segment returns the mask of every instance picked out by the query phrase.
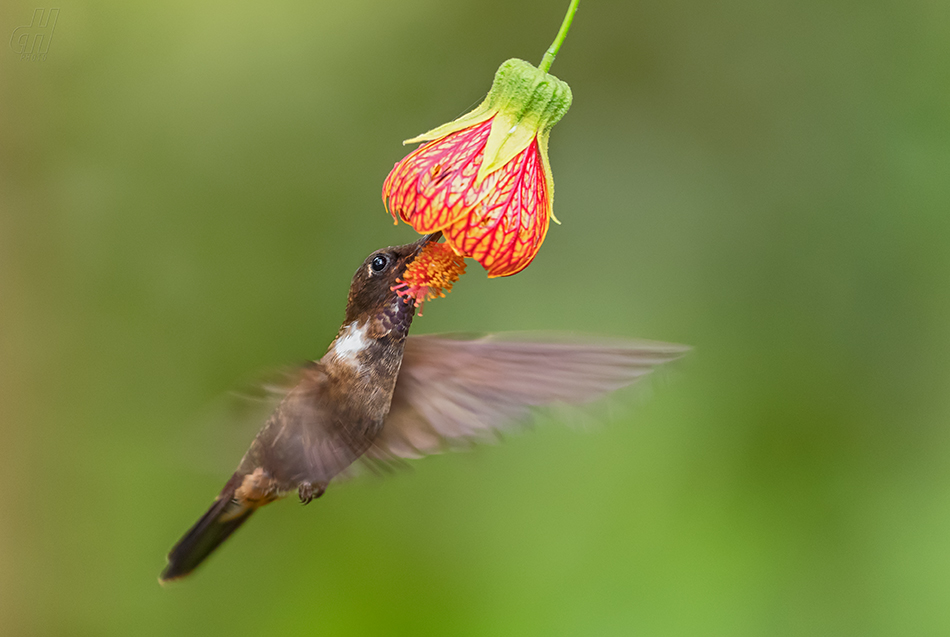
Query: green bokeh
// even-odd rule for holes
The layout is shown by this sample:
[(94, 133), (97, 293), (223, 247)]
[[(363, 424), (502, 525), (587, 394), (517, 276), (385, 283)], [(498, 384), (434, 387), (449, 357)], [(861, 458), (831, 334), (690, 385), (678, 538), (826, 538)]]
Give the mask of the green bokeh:
[[(598, 411), (592, 431), (580, 432), (545, 416), (533, 431), (475, 452), (420, 460), (413, 471), (341, 486), (305, 510), (289, 501), (268, 507), (191, 580), (163, 590), (155, 581), (168, 549), (215, 495), (249, 439), (243, 427), (207, 428), (206, 405), (262, 368), (320, 356), (340, 323), (349, 276), (367, 252), (415, 236), (386, 217), (380, 199), (381, 180), (405, 151), (399, 142), (459, 115), (483, 96), (499, 63), (512, 56), (539, 62), (568, 2), (555, 2), (126, 3), (64, 1), (46, 62), (20, 61), (7, 45), (0, 52), (0, 628), (3, 635), (380, 634), (437, 635), (946, 635), (950, 628), (950, 4), (939, 0), (784, 2), (584, 2), (552, 71), (572, 85), (575, 104), (550, 138), (559, 218), (534, 266), (510, 279), (487, 281), (475, 266), (447, 299), (431, 303), (414, 331), (572, 330), (689, 343), (694, 355), (647, 391)], [(29, 22), (35, 5), (16, 0), (0, 7), (0, 37)]]

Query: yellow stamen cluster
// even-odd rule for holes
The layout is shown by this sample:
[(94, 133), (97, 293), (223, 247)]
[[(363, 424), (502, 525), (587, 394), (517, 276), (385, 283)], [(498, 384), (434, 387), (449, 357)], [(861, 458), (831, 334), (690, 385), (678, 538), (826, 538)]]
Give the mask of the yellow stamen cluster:
[(431, 299), (443, 297), (451, 290), (453, 285), (465, 271), (465, 261), (446, 243), (428, 243), (406, 268), (403, 278), (392, 289), (400, 296), (407, 300), (412, 298), (421, 311), (422, 304)]

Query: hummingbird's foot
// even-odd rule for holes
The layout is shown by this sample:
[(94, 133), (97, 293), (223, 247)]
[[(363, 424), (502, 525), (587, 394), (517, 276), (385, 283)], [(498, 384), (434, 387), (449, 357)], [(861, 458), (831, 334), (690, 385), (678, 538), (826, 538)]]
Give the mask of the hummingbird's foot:
[(298, 495), (302, 504), (307, 505), (314, 499), (318, 498), (323, 495), (326, 489), (326, 484), (319, 483), (315, 485), (308, 482), (303, 482), (298, 487)]

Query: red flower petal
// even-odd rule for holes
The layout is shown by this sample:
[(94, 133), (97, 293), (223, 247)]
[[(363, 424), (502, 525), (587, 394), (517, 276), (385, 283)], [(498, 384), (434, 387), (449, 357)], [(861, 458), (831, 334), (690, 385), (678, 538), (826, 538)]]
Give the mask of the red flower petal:
[(547, 189), (547, 181), (537, 142), (535, 139), (532, 144), (501, 169), (486, 178), (478, 187), (479, 201), (466, 215), (443, 229), (447, 242), (461, 254), (476, 259), (488, 272), (489, 277), (509, 276), (521, 272), (533, 259), (539, 250), (548, 229), (551, 207)]
[(421, 146), (395, 165), (383, 185), (383, 198), (395, 220), (398, 216), (420, 233), (434, 232), (457, 220), (490, 191), (491, 175), (476, 188), (472, 187), (483, 158), (483, 153), (491, 127), (491, 118), (472, 126)]

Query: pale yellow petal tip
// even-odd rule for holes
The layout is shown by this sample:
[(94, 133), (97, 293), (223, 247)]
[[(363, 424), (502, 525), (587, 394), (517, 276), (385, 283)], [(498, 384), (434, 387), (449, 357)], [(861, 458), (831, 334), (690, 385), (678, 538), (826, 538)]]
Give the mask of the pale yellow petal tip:
[(495, 112), (487, 108), (487, 103), (485, 101), (473, 110), (454, 120), (409, 139), (403, 141), (404, 145), (416, 143), (435, 141), (439, 140), (453, 133), (473, 126), (493, 117)]
[(438, 128), (426, 132), (409, 139), (403, 140), (402, 144), (406, 145), (430, 141), (432, 141), (446, 135), (436, 136), (431, 135), (438, 130)]
[(420, 143), (424, 142), (435, 141), (444, 137), (450, 133), (441, 134), (443, 135), (431, 135), (432, 131), (427, 132), (409, 139), (404, 140), (401, 144), (406, 145)]
[[(402, 140), (402, 145), (407, 146), (410, 144), (419, 144), (423, 142), (430, 142), (437, 138), (433, 137), (429, 137), (429, 133), (424, 133), (411, 138)], [(445, 138), (445, 135), (441, 136)]]

